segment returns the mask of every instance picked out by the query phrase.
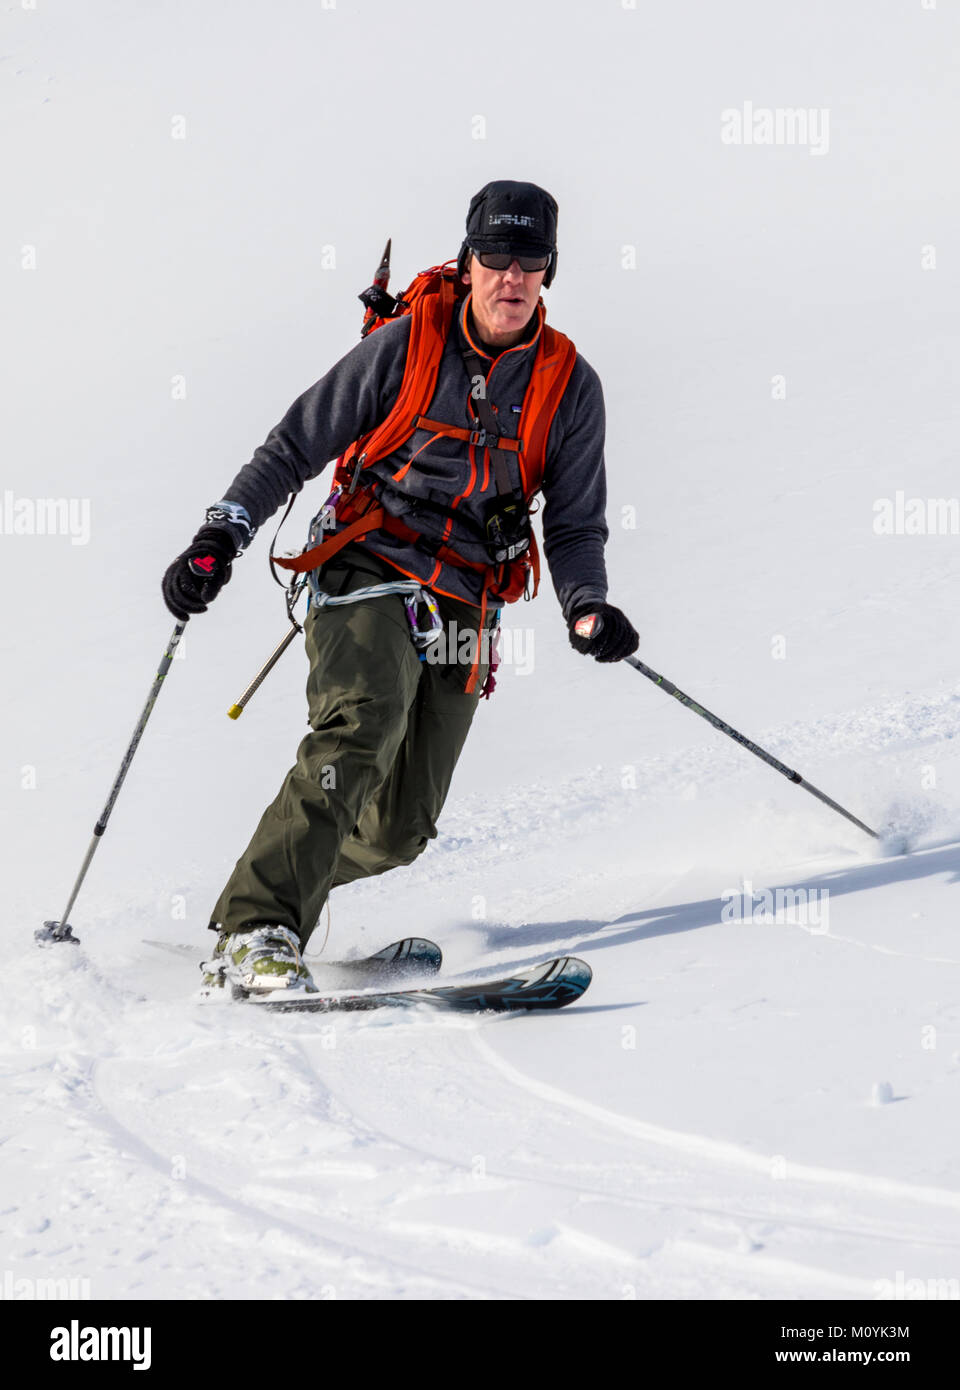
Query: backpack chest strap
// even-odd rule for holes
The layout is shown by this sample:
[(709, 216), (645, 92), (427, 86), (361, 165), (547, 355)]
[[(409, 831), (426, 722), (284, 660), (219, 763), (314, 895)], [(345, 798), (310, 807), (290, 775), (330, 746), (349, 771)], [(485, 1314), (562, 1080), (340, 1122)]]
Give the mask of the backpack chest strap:
[(503, 450), (516, 453), (522, 452), (523, 440), (500, 435), (498, 431), (492, 435), (486, 427), (473, 430), (437, 421), (425, 416), (420, 415), (414, 418), (414, 428), (423, 429), (431, 432), (460, 440), (472, 445)]

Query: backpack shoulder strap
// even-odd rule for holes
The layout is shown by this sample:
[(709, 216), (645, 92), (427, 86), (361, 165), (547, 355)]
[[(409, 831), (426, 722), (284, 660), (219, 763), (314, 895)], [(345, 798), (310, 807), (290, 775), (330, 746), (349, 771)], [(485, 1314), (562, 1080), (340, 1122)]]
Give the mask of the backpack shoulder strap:
[(529, 500), (541, 487), (545, 469), (547, 441), (554, 416), (571, 377), (577, 356), (575, 345), (568, 337), (544, 323), (521, 414), (520, 434), (524, 441), (524, 447), (519, 459), (525, 494)]
[(457, 298), (454, 279), (441, 270), (426, 273), (432, 281), (413, 286), (408, 291), (412, 324), (403, 378), (396, 402), (391, 411), (371, 433), (355, 443), (343, 458), (344, 470), (352, 470), (354, 480), (358, 477), (360, 469), (394, 452), (413, 432), (415, 420), (428, 406), (435, 392), (437, 377)]

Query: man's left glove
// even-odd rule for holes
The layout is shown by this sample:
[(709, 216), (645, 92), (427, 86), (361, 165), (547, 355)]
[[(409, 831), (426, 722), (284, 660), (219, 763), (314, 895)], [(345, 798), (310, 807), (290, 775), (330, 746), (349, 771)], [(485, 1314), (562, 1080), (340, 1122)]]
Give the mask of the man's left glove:
[(231, 577), (232, 563), (239, 551), (230, 533), (224, 528), (214, 525), (206, 525), (199, 530), (190, 546), (167, 568), (162, 583), (163, 596), (167, 607), (179, 620), (185, 621), (193, 614), (205, 612), (208, 606)]
[(570, 642), (574, 649), (582, 654), (593, 655), (598, 662), (615, 662), (633, 654), (639, 645), (639, 636), (621, 609), (605, 603), (580, 604), (572, 613), (568, 621)]

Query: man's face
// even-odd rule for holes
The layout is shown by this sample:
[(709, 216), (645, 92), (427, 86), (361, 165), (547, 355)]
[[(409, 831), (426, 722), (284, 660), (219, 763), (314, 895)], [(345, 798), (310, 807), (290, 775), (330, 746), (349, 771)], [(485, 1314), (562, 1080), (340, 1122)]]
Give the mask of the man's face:
[(524, 273), (515, 259), (507, 269), (502, 271), (489, 269), (481, 265), (475, 254), (471, 254), (469, 270), (462, 276), (473, 292), (472, 308), (477, 325), (484, 340), (496, 346), (509, 346), (520, 339), (521, 332), (532, 316), (536, 307), (546, 270)]

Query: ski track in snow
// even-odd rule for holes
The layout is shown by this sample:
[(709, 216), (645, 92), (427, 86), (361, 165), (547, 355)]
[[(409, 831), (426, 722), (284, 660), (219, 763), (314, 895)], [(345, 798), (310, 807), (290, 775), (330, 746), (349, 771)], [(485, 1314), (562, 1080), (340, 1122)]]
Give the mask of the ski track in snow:
[[(556, 1018), (342, 1017), (317, 1027), (317, 1019), (254, 1020), (243, 1008), (204, 1008), (183, 997), (187, 960), (127, 944), (122, 985), (69, 947), (34, 956), (41, 1020), (22, 1004), (19, 1026), (62, 1035), (52, 1060), (12, 1070), (25, 1097), (39, 1094), (58, 1119), (56, 1157), (80, 1175), (85, 1203), (70, 1207), (70, 1180), (38, 1181), (28, 1208), (3, 1212), (17, 1265), (37, 1260), (48, 1228), (71, 1266), (93, 1248), (102, 1262), (95, 1293), (201, 1297), (251, 1290), (283, 1297), (539, 1298), (872, 1297), (878, 1272), (960, 1257), (960, 1193), (869, 1174), (789, 1162), (771, 1183), (773, 1158), (705, 1134), (680, 1132), (601, 1105), (533, 1075), (507, 1058), (519, 1029), (548, 1048), (591, 1000)], [(686, 867), (650, 889), (643, 912), (668, 911), (693, 871)], [(902, 956), (874, 943), (827, 935), (828, 949), (851, 944)], [(551, 951), (577, 946), (575, 935), (553, 942)], [(923, 1216), (925, 1207), (937, 1212), (935, 1232)], [(527, 826), (532, 853), (539, 837)], [(34, 1072), (50, 1078), (40, 1091)]]
[[(382, 1016), (260, 1019), (240, 1007), (200, 1007), (190, 995), (199, 946), (127, 935), (100, 942), (94, 928), (88, 950), (63, 947), (26, 955), (35, 984), (7, 1019), (13, 1098), (4, 1135), (9, 1160), (36, 1153), (26, 1201), (9, 1203), (0, 1215), (10, 1262), (19, 1269), (56, 1257), (59, 1267), (94, 1272), (94, 1296), (256, 1296), (334, 1298), (871, 1298), (877, 1277), (920, 1265), (948, 1273), (960, 1263), (960, 1192), (872, 1173), (786, 1160), (702, 1133), (677, 1130), (600, 1104), (517, 1063), (527, 1046), (539, 1058), (603, 1008), (596, 985), (584, 1002), (555, 1017)], [(508, 898), (516, 925), (477, 924), (469, 968), (522, 963), (556, 952), (607, 944), (611, 928), (647, 933), (678, 912), (700, 928), (717, 921), (710, 899), (679, 905), (704, 879), (691, 861), (653, 878), (618, 868), (626, 808), (637, 810), (602, 770), (579, 782), (540, 786), (528, 805), (515, 797), (492, 844), (509, 857), (525, 856), (530, 871), (562, 841), (590, 845), (591, 874), (559, 875), (547, 893), (516, 887)], [(396, 902), (415, 902), (426, 881), (440, 903), (463, 862), (490, 849), (489, 817), (470, 796), (451, 807), (451, 821), (469, 820), (471, 835), (437, 847), (407, 874)], [(802, 873), (863, 887), (938, 870), (943, 847), (898, 861), (854, 862), (818, 851)], [(921, 949), (911, 952), (832, 929), (815, 946), (955, 968), (957, 958)], [(607, 901), (608, 911), (592, 921), (526, 925), (577, 894)], [(727, 750), (697, 750), (696, 766), (719, 776)], [(360, 913), (390, 888), (373, 879), (355, 895)], [(898, 723), (889, 712), (861, 721), (871, 740)], [(668, 759), (653, 760), (661, 791), (669, 779)], [(793, 828), (803, 817), (792, 806), (782, 817)]]
[[(462, 1046), (456, 1049), (455, 1077), (473, 1105), (490, 1089), (491, 1071), (505, 1077), (516, 1090), (536, 1096), (536, 1132), (554, 1128), (559, 1132), (548, 1159), (529, 1151), (473, 1166), (462, 1161), (457, 1168), (472, 1177), (474, 1190), (493, 1180), (566, 1194), (567, 1214), (553, 1220), (541, 1240), (552, 1230), (620, 1266), (630, 1267), (638, 1297), (718, 1297), (717, 1285), (705, 1286), (693, 1269), (671, 1268), (672, 1257), (681, 1248), (692, 1255), (709, 1251), (714, 1267), (724, 1269), (734, 1287), (720, 1288), (721, 1296), (803, 1296), (817, 1287), (836, 1296), (869, 1297), (873, 1288), (867, 1277), (844, 1276), (797, 1260), (758, 1258), (749, 1269), (742, 1256), (759, 1250), (789, 1227), (802, 1234), (851, 1237), (856, 1242), (942, 1247), (952, 1252), (960, 1251), (960, 1222), (954, 1222), (953, 1238), (927, 1237), (904, 1221), (892, 1221), (882, 1204), (864, 1212), (858, 1225), (851, 1210), (868, 1204), (849, 1200), (863, 1193), (894, 1203), (909, 1199), (955, 1211), (960, 1205), (957, 1194), (792, 1165), (778, 1184), (778, 1202), (765, 1208), (755, 1189), (709, 1201), (691, 1202), (668, 1192), (661, 1196), (642, 1195), (642, 1191), (729, 1189), (728, 1169), (740, 1167), (769, 1179), (771, 1160), (701, 1136), (677, 1134), (613, 1113), (556, 1088), (539, 1084), (502, 1060), (486, 1036), (500, 1036), (482, 1025), (462, 1021), (452, 1027), (455, 1042), (467, 1039), (483, 1065), (480, 1074)], [(578, 1164), (556, 1160), (569, 1144), (571, 1121), (563, 1112), (570, 1109), (589, 1133), (594, 1150), (610, 1145), (597, 1143), (596, 1122), (636, 1141), (607, 1163)], [(520, 1096), (508, 1097), (495, 1088), (496, 1115), (486, 1122), (484, 1134), (508, 1134), (514, 1142), (529, 1110)], [(407, 1133), (401, 1142), (435, 1161), (437, 1153), (414, 1141), (402, 1111), (391, 1112), (392, 1127), (384, 1126), (382, 1091), (378, 1090), (380, 1132), (399, 1141), (398, 1127)], [(614, 1209), (617, 1218), (602, 1240), (583, 1228), (597, 1203)], [(823, 1217), (817, 1221), (803, 1195), (802, 1184), (813, 1181), (830, 1190), (822, 1200)], [(614, 1274), (601, 1268), (593, 1272), (602, 1285), (582, 1296), (618, 1297), (610, 1282)], [(355, 1091), (366, 1097), (370, 1089), (368, 1077)], [(830, 1212), (846, 1212), (849, 1220), (827, 1219)], [(789, 1201), (803, 1216), (782, 1210)], [(689, 1239), (692, 1214), (698, 1240)], [(430, 1088), (435, 1093), (451, 1083), (441, 1081)], [(576, 1176), (588, 1169), (590, 1181)]]

